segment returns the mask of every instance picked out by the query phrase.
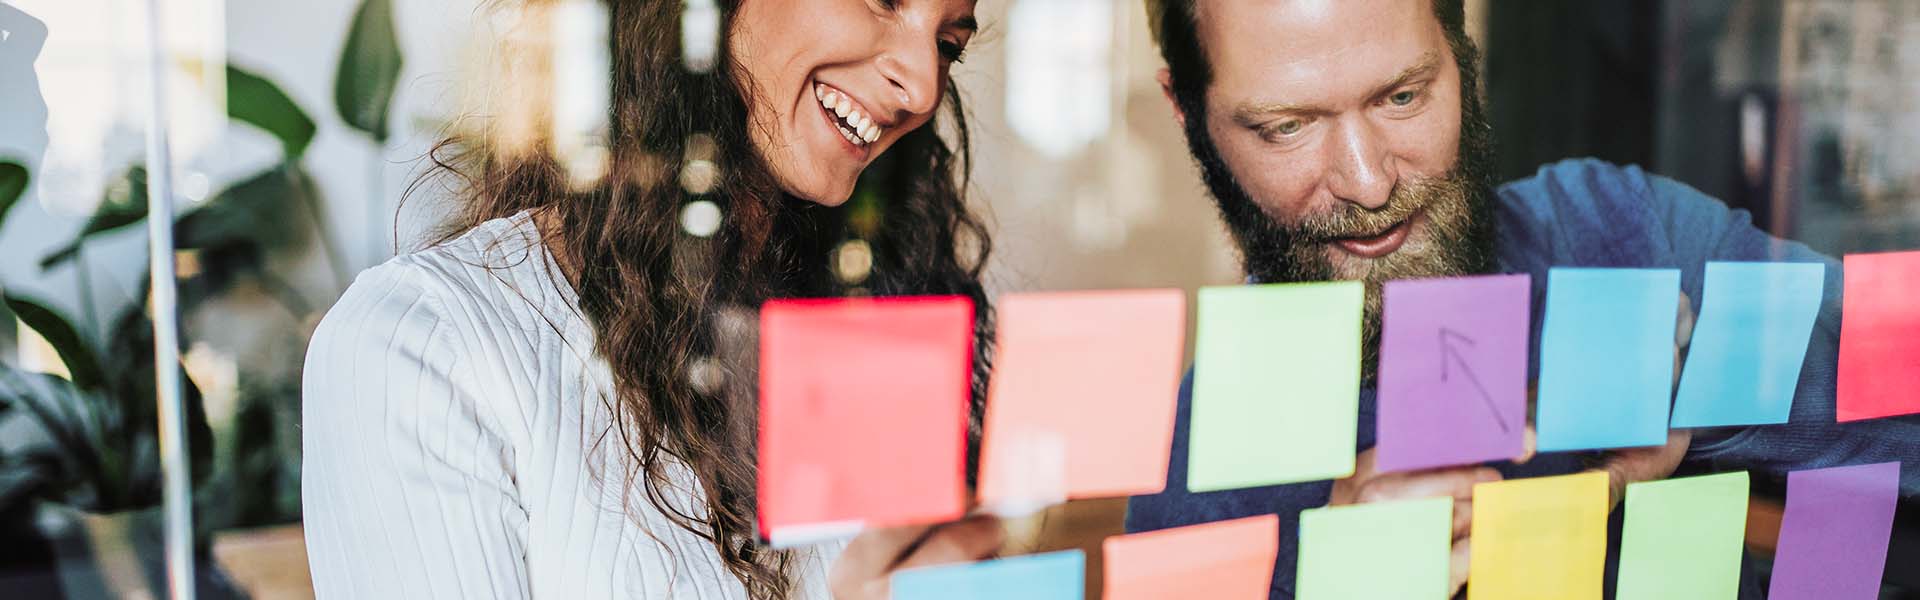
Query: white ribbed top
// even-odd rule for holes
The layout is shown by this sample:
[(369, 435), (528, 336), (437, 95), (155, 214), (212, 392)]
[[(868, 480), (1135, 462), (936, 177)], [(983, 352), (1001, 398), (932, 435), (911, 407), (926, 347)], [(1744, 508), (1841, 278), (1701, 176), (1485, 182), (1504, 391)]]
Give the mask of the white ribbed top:
[[(607, 434), (610, 379), (604, 360), (593, 353), (593, 334), (526, 213), (485, 223), (450, 243), (398, 258), (362, 273), (321, 323), (311, 342), (304, 373), (303, 510), (314, 589), (321, 598), (565, 598), (745, 598), (741, 584), (725, 570), (711, 544), (672, 523), (637, 490), (625, 495), (625, 452), (617, 435)], [(839, 554), (838, 544), (814, 550), (794, 571), (800, 598), (825, 599), (826, 564)], [(702, 514), (699, 487), (682, 484), (671, 499), (691, 514)], [(690, 483), (690, 473), (677, 467), (670, 480)]]

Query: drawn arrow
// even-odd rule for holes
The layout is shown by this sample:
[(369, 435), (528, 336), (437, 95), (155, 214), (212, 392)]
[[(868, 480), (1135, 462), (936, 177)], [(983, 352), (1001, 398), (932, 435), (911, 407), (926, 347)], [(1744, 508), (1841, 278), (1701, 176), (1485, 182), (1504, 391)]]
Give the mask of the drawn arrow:
[(1457, 363), (1459, 369), (1477, 391), (1503, 433), (1511, 433), (1510, 427), (1494, 403), (1490, 395), (1478, 379), (1458, 345), (1463, 344), (1468, 347), (1475, 347), (1477, 343), (1473, 338), (1442, 326), (1438, 334), (1442, 367), (1440, 379), (1444, 382), (1450, 379), (1450, 364)]

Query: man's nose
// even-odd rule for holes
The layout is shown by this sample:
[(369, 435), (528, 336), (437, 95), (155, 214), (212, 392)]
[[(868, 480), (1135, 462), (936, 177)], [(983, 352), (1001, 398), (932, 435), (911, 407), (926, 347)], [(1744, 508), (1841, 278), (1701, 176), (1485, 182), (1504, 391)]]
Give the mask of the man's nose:
[(1378, 210), (1386, 206), (1397, 178), (1386, 144), (1377, 128), (1364, 119), (1341, 119), (1334, 132), (1334, 143), (1329, 146), (1329, 168), (1327, 186), (1331, 193), (1339, 199), (1372, 210)]

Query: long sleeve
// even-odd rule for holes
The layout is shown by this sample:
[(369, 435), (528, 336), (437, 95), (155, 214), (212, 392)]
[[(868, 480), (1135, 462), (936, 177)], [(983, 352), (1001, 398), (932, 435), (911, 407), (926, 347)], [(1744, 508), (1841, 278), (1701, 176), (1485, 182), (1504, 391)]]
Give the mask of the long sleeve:
[[(1666, 226), (1678, 264), (1699, 266), (1707, 261), (1765, 261), (1822, 263), (1827, 268), (1823, 300), (1802, 367), (1788, 423), (1701, 432), (1689, 458), (1712, 460), (1721, 464), (1779, 473), (1800, 469), (1901, 460), (1903, 495), (1920, 495), (1920, 416), (1895, 417), (1845, 423), (1835, 423), (1837, 367), (1842, 305), (1842, 265), (1800, 243), (1776, 239), (1752, 225), (1747, 215), (1678, 182), (1628, 169), (1629, 174), (1644, 177), (1653, 208)], [(1696, 308), (1701, 296), (1695, 293)]]
[(362, 274), (323, 320), (311, 343), (304, 372), (303, 502), (309, 558), (316, 594), (322, 598), (528, 598), (527, 555), (528, 513), (516, 494), (513, 449), (476, 381), (478, 369), (463, 358), (461, 332), (435, 297), (430, 271), (400, 259)]

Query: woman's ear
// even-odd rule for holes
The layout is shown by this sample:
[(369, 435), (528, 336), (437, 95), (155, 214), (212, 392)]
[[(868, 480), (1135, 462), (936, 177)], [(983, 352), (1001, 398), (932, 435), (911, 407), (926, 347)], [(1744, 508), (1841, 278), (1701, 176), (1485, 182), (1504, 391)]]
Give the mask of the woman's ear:
[(1180, 104), (1171, 87), (1171, 74), (1169, 69), (1163, 68), (1157, 71), (1156, 78), (1170, 107), (1176, 120), (1176, 124), (1184, 130), (1186, 126), (1186, 119)]

